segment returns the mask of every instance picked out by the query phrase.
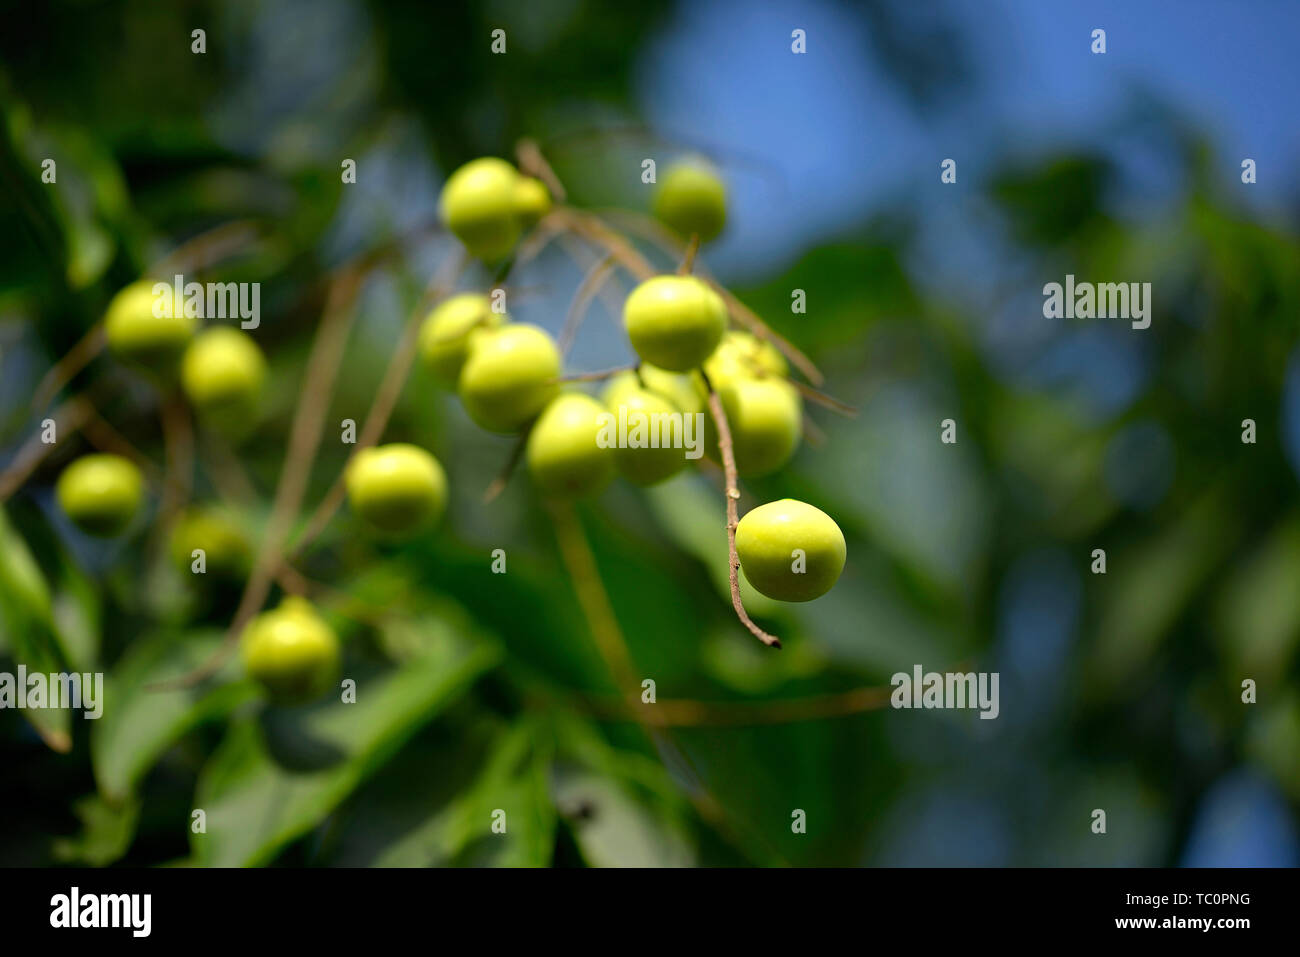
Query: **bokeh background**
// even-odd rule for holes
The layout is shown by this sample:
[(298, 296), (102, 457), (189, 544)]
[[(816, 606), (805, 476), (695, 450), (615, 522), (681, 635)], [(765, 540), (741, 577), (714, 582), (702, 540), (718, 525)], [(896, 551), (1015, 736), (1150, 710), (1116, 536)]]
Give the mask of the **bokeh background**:
[[(0, 711), (0, 861), (6, 864), (1296, 865), (1300, 778), (1300, 352), (1300, 127), (1296, 127), (1300, 7), (1290, 3), (798, 2), (597, 3), (572, 0), (444, 5), (408, 0), (6, 4), (0, 47), (0, 470), (36, 430), (35, 385), (99, 318), (112, 294), (183, 241), (232, 220), (253, 222), (259, 238), (201, 278), (262, 283), (260, 342), (273, 363), (262, 425), (232, 460), (200, 433), (194, 499), (215, 500), (234, 469), (248, 480), (237, 524), (255, 540), (264, 524), (327, 275), (342, 262), (433, 220), (440, 183), (461, 162), (536, 138), (575, 201), (631, 226), (650, 207), (640, 160), (702, 151), (720, 164), (731, 190), (730, 228), (700, 263), (822, 365), (830, 392), (861, 409), (854, 420), (812, 409), (820, 432), (777, 477), (746, 483), (745, 507), (789, 494), (825, 508), (846, 532), (850, 561), (836, 590), (808, 606), (752, 605), (787, 648), (768, 653), (739, 626), (726, 599), (722, 499), (707, 475), (693, 474), (646, 493), (619, 483), (579, 513), (639, 675), (654, 679), (659, 698), (712, 704), (653, 736), (609, 707), (617, 691), (562, 568), (554, 526), (523, 474), (490, 506), (480, 502), (510, 443), (481, 433), (415, 370), (384, 438), (429, 446), (449, 469), (453, 502), (441, 530), (401, 548), (372, 542), (344, 510), (299, 567), (343, 635), (360, 702), (288, 710), (266, 707), (234, 670), (191, 692), (151, 693), (144, 685), (202, 660), (231, 618), (238, 591), (198, 590), (169, 563), (146, 516), (124, 541), (91, 542), (53, 507), (53, 479), (87, 443), (69, 438), (4, 505), (0, 539), (0, 671), (22, 662), (109, 674), (104, 719)], [(332, 422), (363, 417), (410, 308), (455, 241), (423, 234), (367, 280), (307, 503), (319, 502), (347, 455)], [(1002, 715), (880, 710), (789, 721), (788, 703), (877, 686), (913, 667), (999, 671)], [(104, 357), (67, 387), (162, 468), (166, 457), (155, 391)], [(1041, 287), (1065, 277), (1153, 283), (1154, 319), (1145, 332), (1113, 320), (1044, 320)], [(592, 254), (560, 243), (511, 278), (511, 314), (556, 331)], [(626, 275), (611, 301), (596, 301), (571, 361), (577, 372), (631, 359), (615, 318)], [(58, 187), (40, 183), (43, 158), (57, 159)], [(957, 445), (939, 443), (942, 419), (957, 420)], [(357, 184), (340, 183), (341, 159), (357, 160)], [(205, 809), (207, 834), (190, 834), (191, 809)], [(507, 575), (488, 573), (495, 548), (508, 554)], [(489, 53), (494, 28), (507, 30), (507, 54)], [(939, 182), (944, 158), (958, 161), (957, 184)], [(790, 53), (792, 29), (806, 30), (808, 53)], [(1106, 29), (1107, 53), (1090, 53), (1092, 29)], [(1092, 549), (1106, 549), (1107, 573), (1090, 573)], [(1257, 161), (1258, 183), (1241, 183), (1242, 159)], [(1107, 834), (1091, 833), (1092, 809), (1106, 809)], [(794, 288), (807, 291), (807, 314), (790, 313)], [(1241, 703), (1243, 679), (1258, 683), (1258, 703)], [(192, 29), (206, 30), (207, 53), (191, 53)], [(507, 810), (507, 834), (489, 831), (496, 808)]]

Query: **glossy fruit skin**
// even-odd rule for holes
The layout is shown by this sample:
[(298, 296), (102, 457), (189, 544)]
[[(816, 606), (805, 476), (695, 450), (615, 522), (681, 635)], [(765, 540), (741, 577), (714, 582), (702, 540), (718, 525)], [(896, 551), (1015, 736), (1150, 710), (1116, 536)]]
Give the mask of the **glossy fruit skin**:
[(698, 367), (718, 346), (726, 329), (727, 309), (721, 297), (702, 280), (691, 276), (657, 276), (638, 285), (627, 298), (624, 309), (624, 323), (633, 347), (643, 361), (672, 372), (684, 372)]
[(74, 523), (88, 534), (99, 537), (113, 537), (125, 530), (139, 509), (143, 499), (144, 482), (139, 468), (127, 458), (110, 454), (90, 454), (79, 458), (64, 469), (56, 484), (56, 497), (61, 508)]
[[(627, 418), (629, 435), (640, 420), (643, 429), (649, 428), (650, 416), (682, 416), (682, 409), (662, 393), (642, 387), (633, 372), (627, 372), (628, 378), (616, 377), (610, 381), (602, 394), (602, 402), (615, 419), (614, 430), (621, 414)], [(615, 465), (619, 474), (638, 485), (649, 486), (665, 480), (683, 469), (687, 461), (685, 448), (663, 447), (617, 447), (613, 448)], [(668, 421), (660, 417), (659, 423)]]
[(276, 701), (287, 704), (302, 703), (319, 697), (332, 685), (339, 672), (340, 650), (337, 636), (308, 601), (289, 595), (276, 609), (263, 613), (252, 620), (241, 635), (241, 653), (247, 674), (262, 685)]
[(417, 446), (401, 442), (359, 450), (346, 469), (345, 483), (350, 507), (374, 528), (388, 535), (412, 535), (442, 518), (447, 502), (447, 479), (444, 469), (434, 456)]
[(187, 573), (192, 573), (195, 549), (204, 551), (205, 570), (204, 575), (231, 580), (241, 579), (249, 572), (252, 560), (252, 547), (240, 524), (239, 516), (215, 506), (195, 506), (183, 513), (174, 527), (169, 541), (169, 551), (177, 567)]
[[(164, 379), (173, 378), (175, 364), (189, 342), (198, 326), (197, 319), (186, 315), (183, 302), (175, 303), (172, 284), (140, 280), (125, 287), (114, 296), (104, 317), (104, 328), (108, 348), (117, 357), (147, 370)], [(156, 305), (163, 316), (154, 316)], [(157, 284), (159, 296), (153, 293)]]
[(600, 403), (584, 393), (570, 392), (557, 396), (539, 416), (529, 435), (526, 451), (526, 461), (534, 483), (545, 496), (555, 498), (576, 498), (596, 494), (610, 482), (614, 474), (614, 449), (601, 446), (598, 441), (602, 418), (608, 410)]
[(215, 326), (207, 329), (194, 338), (186, 350), (181, 363), (181, 384), (189, 400), (206, 424), (232, 435), (242, 435), (256, 422), (259, 399), (266, 375), (266, 360), (253, 338), (241, 330), (227, 326)]
[(673, 164), (659, 180), (653, 203), (653, 212), (657, 218), (685, 240), (695, 233), (702, 243), (710, 241), (723, 231), (726, 221), (726, 189), (724, 183), (710, 164), (701, 160), (690, 160)]
[[(743, 477), (760, 477), (776, 471), (788, 462), (797, 448), (802, 436), (802, 401), (794, 387), (782, 379), (765, 378), (761, 379), (737, 379), (717, 389), (732, 437), (737, 471)], [(717, 430), (710, 415), (706, 421), (705, 451), (713, 461), (720, 461)]]
[(611, 377), (601, 398), (608, 406), (622, 390), (636, 390), (643, 389), (668, 402), (676, 409), (685, 414), (705, 411), (705, 391), (697, 375), (670, 372), (644, 362), (636, 372), (628, 370)]
[(543, 218), (552, 209), (552, 200), (550, 192), (542, 181), (532, 177), (520, 176), (515, 189), (515, 210), (523, 227), (531, 227)]
[(507, 434), (517, 432), (534, 419), (559, 392), (559, 384), (554, 381), (561, 373), (561, 357), (555, 342), (545, 330), (526, 323), (510, 323), (475, 338), (459, 378), (458, 391), (467, 412), (478, 425), (490, 431)]
[(703, 369), (716, 389), (740, 378), (761, 378), (767, 376), (786, 378), (789, 370), (785, 358), (773, 344), (742, 330), (729, 330), (718, 347), (704, 362)]
[(440, 198), (440, 211), (443, 222), (464, 244), (471, 254), (488, 261), (500, 260), (510, 252), (521, 234), (521, 222), (516, 210), (516, 192), (520, 176), (512, 164), (497, 158), (487, 157), (473, 160), (456, 170), (447, 180)]
[[(756, 507), (741, 518), (736, 529), (736, 548), (745, 577), (755, 589), (767, 597), (786, 602), (803, 602), (815, 599), (829, 591), (841, 575), (846, 559), (846, 543), (840, 528), (826, 513), (809, 504), (794, 499), (784, 499)], [(802, 574), (794, 570), (796, 548), (805, 552), (805, 565)]]
[(496, 328), (509, 320), (506, 314), (493, 311), (490, 297), (477, 293), (464, 293), (450, 297), (432, 310), (421, 326), (417, 347), (425, 367), (442, 383), (455, 386), (468, 354), (471, 340), (481, 331)]

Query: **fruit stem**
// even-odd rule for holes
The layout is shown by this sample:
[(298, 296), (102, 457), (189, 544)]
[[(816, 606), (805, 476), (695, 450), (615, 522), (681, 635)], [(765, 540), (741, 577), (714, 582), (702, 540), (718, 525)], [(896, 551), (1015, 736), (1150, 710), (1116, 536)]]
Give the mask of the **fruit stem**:
[(719, 436), (719, 448), (724, 470), (729, 560), (729, 581), (733, 607), (739, 619), (761, 642), (770, 647), (780, 649), (781, 645), (779, 638), (766, 632), (754, 623), (744, 607), (739, 588), (739, 575), (740, 563), (736, 546), (736, 530), (738, 522), (738, 501), (740, 496), (733, 444), (728, 422), (721, 400), (704, 371), (699, 370), (708, 389), (708, 405)]
[(625, 372), (638, 370), (640, 364), (629, 364), (601, 371), (569, 374), (558, 377), (552, 381), (558, 383), (596, 381), (601, 381)]
[(684, 252), (683, 257), (677, 271), (677, 275), (684, 276), (691, 275), (693, 271), (696, 258), (699, 250), (700, 242), (699, 235), (693, 232)]
[(568, 194), (535, 141), (525, 138), (516, 143), (516, 153), (519, 169), (540, 179), (547, 187), (556, 203), (564, 203)]
[(599, 292), (605, 280), (611, 275), (616, 264), (615, 257), (611, 254), (604, 257), (587, 271), (573, 297), (558, 342), (558, 347), (562, 356), (566, 356), (574, 343), (579, 329), (591, 302)]

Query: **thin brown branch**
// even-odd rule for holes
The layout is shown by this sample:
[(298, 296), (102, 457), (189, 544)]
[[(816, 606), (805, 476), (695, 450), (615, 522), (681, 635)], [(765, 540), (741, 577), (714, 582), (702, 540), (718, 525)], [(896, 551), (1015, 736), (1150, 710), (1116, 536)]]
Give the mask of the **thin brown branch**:
[(44, 409), (71, 380), (102, 352), (106, 345), (106, 338), (102, 322), (96, 322), (64, 356), (49, 369), (38, 384), (33, 394), (31, 407), (35, 412)]
[(700, 240), (698, 234), (692, 233), (684, 252), (680, 263), (677, 270), (677, 274), (683, 276), (691, 275), (694, 268), (700, 245)]
[(42, 441), (43, 426), (21, 447), (9, 465), (0, 476), (0, 502), (4, 502), (23, 485), (45, 458), (61, 444), (63, 438), (83, 427), (94, 412), (91, 403), (83, 397), (77, 396), (62, 403), (49, 418), (53, 420), (57, 442), (47, 443)]
[(510, 454), (502, 469), (485, 490), (482, 498), (483, 504), (490, 504), (505, 490), (511, 477), (522, 459), (527, 443), (528, 433), (526, 432), (518, 437), (512, 446)]
[(792, 379), (787, 379), (803, 397), (814, 403), (836, 412), (847, 417), (855, 417), (858, 412), (857, 408), (841, 401), (802, 382)]
[(597, 381), (602, 381), (624, 372), (638, 370), (638, 365), (634, 363), (594, 372), (568, 374), (558, 377), (552, 381), (559, 383)]
[(528, 175), (534, 176), (545, 183), (556, 203), (564, 203), (567, 195), (562, 184), (535, 141), (524, 138), (516, 143), (516, 153), (519, 169)]
[(146, 270), (145, 275), (169, 278), (177, 272), (201, 271), (241, 250), (257, 239), (261, 232), (253, 220), (235, 220), (217, 226), (196, 235), (178, 245)]
[(781, 643), (777, 637), (766, 632), (754, 623), (744, 607), (739, 588), (739, 572), (740, 566), (735, 539), (736, 528), (738, 523), (738, 502), (740, 495), (732, 439), (726, 415), (720, 398), (706, 378), (708, 389), (708, 404), (719, 438), (719, 448), (723, 464), (726, 485), (725, 492), (726, 502), (730, 589), (733, 607), (739, 619), (761, 642), (770, 647), (780, 649)]
[(603, 249), (639, 280), (645, 280), (659, 274), (658, 270), (627, 240), (604, 224), (599, 218), (571, 207), (565, 207), (555, 212), (564, 226), (590, 243)]
[(611, 275), (616, 263), (612, 255), (603, 258), (586, 273), (578, 287), (570, 304), (558, 342), (558, 346), (562, 356), (567, 355), (575, 340), (579, 329), (592, 300), (598, 293), (604, 281)]

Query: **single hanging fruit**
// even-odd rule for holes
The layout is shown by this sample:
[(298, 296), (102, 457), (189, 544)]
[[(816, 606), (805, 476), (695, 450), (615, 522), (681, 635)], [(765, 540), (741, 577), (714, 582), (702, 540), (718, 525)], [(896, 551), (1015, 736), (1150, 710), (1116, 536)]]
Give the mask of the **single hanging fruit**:
[(812, 505), (792, 499), (783, 499), (753, 508), (738, 522), (735, 538), (737, 553), (746, 579), (763, 595), (780, 601), (801, 602), (813, 600), (829, 591), (841, 575), (846, 559), (846, 543), (840, 528), (827, 514)]

